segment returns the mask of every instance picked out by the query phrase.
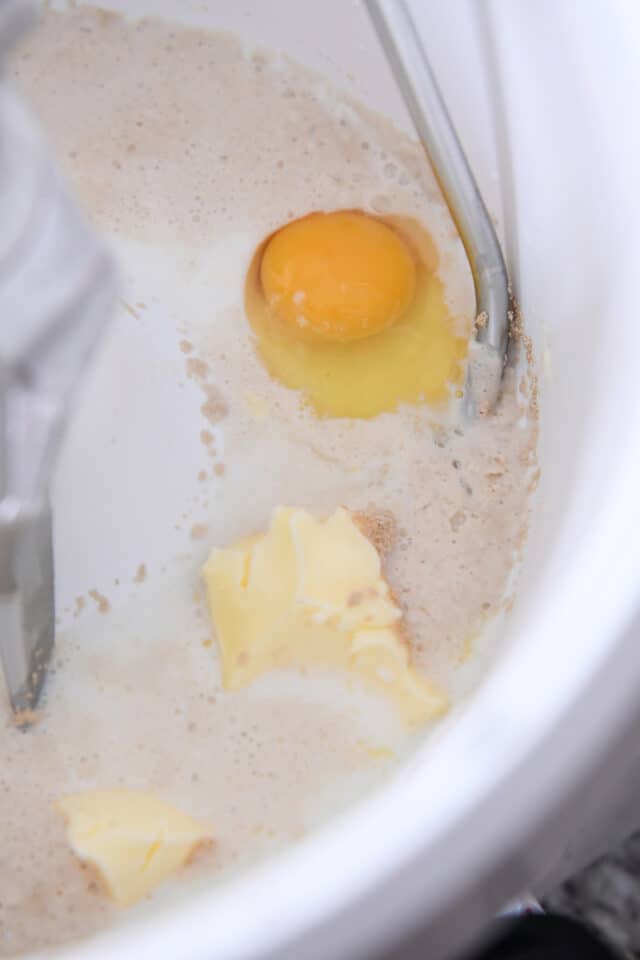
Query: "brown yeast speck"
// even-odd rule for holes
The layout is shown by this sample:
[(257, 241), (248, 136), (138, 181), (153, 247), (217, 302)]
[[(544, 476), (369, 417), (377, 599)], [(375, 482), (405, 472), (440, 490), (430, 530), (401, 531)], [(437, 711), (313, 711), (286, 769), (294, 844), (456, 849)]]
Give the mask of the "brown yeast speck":
[(214, 850), (215, 842), (212, 837), (206, 837), (196, 843), (187, 857), (186, 864), (190, 865), (197, 861), (201, 861)]
[(190, 341), (186, 339), (182, 339), (179, 344), (180, 349), (182, 353), (187, 354), (191, 353), (193, 350), (193, 345)]
[(23, 709), (12, 714), (12, 722), (15, 727), (19, 728), (23, 728), (32, 726), (40, 721), (42, 717), (42, 711), (39, 711), (31, 709)]
[(473, 332), (476, 333), (480, 330), (486, 328), (488, 321), (488, 315), (487, 311), (482, 311), (477, 314), (474, 320), (473, 325)]
[(453, 532), (457, 533), (462, 526), (465, 522), (467, 518), (467, 513), (463, 510), (457, 510), (454, 514), (450, 516), (449, 521), (450, 526)]
[(193, 525), (190, 532), (190, 536), (192, 540), (201, 540), (205, 538), (208, 532), (208, 525), (201, 523)]
[(108, 599), (95, 588), (90, 590), (89, 591), (89, 596), (93, 599), (97, 606), (98, 610), (101, 614), (106, 614), (110, 609), (110, 604)]
[(147, 569), (146, 564), (142, 563), (138, 566), (137, 572), (134, 577), (134, 583), (138, 584), (142, 584), (146, 580), (147, 574)]
[(371, 507), (363, 511), (357, 511), (352, 514), (354, 521), (362, 533), (372, 544), (382, 558), (389, 553), (396, 543), (398, 535), (397, 524), (394, 514), (390, 510)]
[(206, 383), (203, 387), (206, 397), (206, 401), (201, 407), (201, 411), (204, 416), (213, 426), (225, 418), (229, 412), (228, 404), (218, 389), (214, 386)]
[(133, 306), (132, 306), (126, 301), (121, 299), (120, 303), (123, 309), (130, 315), (139, 321), (140, 316)]
[(208, 374), (208, 366), (206, 362), (200, 358), (194, 357), (189, 357), (186, 362), (187, 375), (192, 379), (201, 380), (205, 380)]

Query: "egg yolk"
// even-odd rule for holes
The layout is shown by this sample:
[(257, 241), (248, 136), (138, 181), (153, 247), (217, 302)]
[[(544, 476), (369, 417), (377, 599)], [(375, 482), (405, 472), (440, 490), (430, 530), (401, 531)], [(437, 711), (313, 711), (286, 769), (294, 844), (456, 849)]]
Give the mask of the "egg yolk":
[(371, 418), (404, 404), (442, 407), (448, 403), (454, 391), (460, 396), (464, 381), (470, 322), (453, 319), (447, 305), (443, 285), (437, 274), (438, 252), (428, 232), (414, 219), (398, 216), (377, 218), (354, 210), (325, 214), (312, 214), (285, 226), (257, 247), (246, 277), (245, 306), (258, 355), (270, 375), (283, 386), (296, 391), (320, 417)]
[(315, 213), (288, 224), (267, 242), (259, 273), (266, 302), (280, 320), (294, 329), (322, 340), (348, 342), (376, 334), (397, 322), (413, 299), (416, 285), (416, 268), (410, 251), (400, 237), (383, 222), (358, 211), (341, 211), (330, 213)]

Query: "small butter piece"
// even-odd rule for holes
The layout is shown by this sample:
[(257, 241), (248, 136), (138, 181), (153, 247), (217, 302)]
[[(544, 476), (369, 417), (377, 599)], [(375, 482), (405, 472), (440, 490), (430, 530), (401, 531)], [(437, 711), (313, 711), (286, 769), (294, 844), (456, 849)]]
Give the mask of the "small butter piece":
[(245, 685), (270, 666), (276, 653), (277, 638), (284, 627), (295, 587), (295, 557), (288, 529), (288, 511), (281, 507), (273, 512), (269, 536), (256, 537), (225, 549), (213, 549), (203, 571), (222, 653), (222, 679), (226, 689), (237, 689)]
[(185, 864), (198, 846), (212, 841), (212, 833), (207, 827), (150, 793), (122, 790), (99, 790), (64, 796), (56, 802), (56, 810), (66, 818), (68, 842), (76, 856), (94, 868), (111, 898), (121, 907), (128, 906), (141, 898)]
[(371, 543), (361, 532), (346, 509), (340, 508), (323, 523), (301, 510), (293, 512), (290, 519), (290, 527), (298, 565), (298, 578), (296, 601), (306, 606), (315, 622), (333, 622), (339, 629), (349, 631), (365, 625), (386, 626), (400, 619), (401, 612), (391, 599), (388, 586), (382, 577), (380, 557)]
[(364, 679), (368, 684), (396, 702), (406, 723), (412, 726), (439, 715), (446, 709), (447, 702), (441, 690), (411, 667), (408, 649), (391, 629), (364, 629), (353, 634), (351, 669)]
[(340, 508), (326, 520), (318, 520), (302, 509), (278, 507), (273, 512), (267, 533), (211, 553), (203, 571), (211, 614), (221, 652), (223, 685), (229, 690), (243, 687), (265, 672), (279, 668), (312, 666), (351, 671), (367, 687), (393, 701), (406, 723), (414, 725), (443, 713), (448, 703), (442, 692), (411, 666), (408, 646), (399, 632), (401, 613), (382, 574), (380, 556), (346, 509)]

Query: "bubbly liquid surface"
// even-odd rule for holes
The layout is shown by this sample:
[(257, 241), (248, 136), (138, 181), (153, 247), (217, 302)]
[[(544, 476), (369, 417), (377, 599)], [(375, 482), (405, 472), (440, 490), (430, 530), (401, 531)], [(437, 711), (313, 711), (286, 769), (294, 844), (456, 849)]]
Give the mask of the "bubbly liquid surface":
[[(339, 503), (353, 509), (391, 509), (399, 532), (386, 572), (407, 615), (418, 663), (458, 699), (476, 676), (473, 640), (504, 605), (509, 578), (525, 537), (535, 465), (535, 423), (525, 415), (521, 386), (511, 372), (498, 415), (465, 428), (435, 419), (427, 407), (408, 408), (367, 421), (319, 419), (291, 392), (271, 380), (253, 350), (243, 308), (244, 279), (255, 246), (281, 223), (315, 209), (356, 208), (420, 219), (439, 246), (439, 272), (452, 311), (467, 328), (474, 304), (464, 255), (418, 146), (304, 69), (243, 48), (235, 39), (153, 20), (131, 23), (107, 14), (78, 9), (66, 14), (49, 13), (14, 59), (13, 74), (43, 122), (91, 218), (110, 235), (124, 261), (127, 287), (118, 319), (90, 386), (79, 406), (57, 480), (60, 627), (56, 661), (39, 723), (25, 734), (12, 728), (6, 704), (0, 739), (0, 819), (4, 827), (0, 873), (0, 953), (6, 955), (86, 936), (119, 918), (70, 853), (52, 803), (61, 793), (93, 787), (151, 789), (216, 826), (216, 848), (153, 896), (164, 904), (292, 842), (389, 774), (411, 743), (391, 713), (340, 678), (319, 676), (270, 677), (235, 695), (223, 691), (197, 573), (210, 547), (265, 528), (271, 508), (279, 503), (330, 512)], [(124, 585), (117, 563), (129, 535), (148, 545)], [(137, 453), (144, 432), (146, 444), (162, 443), (163, 468)], [(83, 458), (96, 464), (90, 479), (74, 480)], [(125, 520), (107, 512), (109, 503), (128, 505)], [(182, 397), (191, 417), (177, 416), (172, 404)], [(123, 400), (131, 382), (137, 383), (134, 402)]]

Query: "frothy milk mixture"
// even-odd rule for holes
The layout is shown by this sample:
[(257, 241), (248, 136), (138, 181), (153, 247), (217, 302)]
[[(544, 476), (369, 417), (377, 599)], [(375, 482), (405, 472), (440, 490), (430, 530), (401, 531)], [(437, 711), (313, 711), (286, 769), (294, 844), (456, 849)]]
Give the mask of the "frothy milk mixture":
[(91, 219), (110, 236), (126, 273), (121, 307), (77, 410), (56, 481), (59, 609), (58, 651), (39, 722), (25, 734), (12, 728), (7, 705), (1, 738), (0, 815), (3, 836), (0, 876), (0, 951), (4, 955), (63, 942), (98, 930), (122, 917), (73, 857), (52, 802), (62, 794), (87, 788), (151, 790), (214, 827), (216, 846), (153, 895), (165, 904), (299, 838), (323, 818), (386, 777), (413, 742), (391, 710), (344, 679), (313, 674), (266, 677), (239, 693), (221, 691), (218, 660), (198, 574), (210, 548), (264, 529), (275, 504), (302, 506), (320, 515), (342, 504), (353, 510), (390, 510), (397, 530), (385, 572), (406, 614), (416, 664), (447, 689), (454, 703), (468, 688), (489, 642), (477, 638), (509, 603), (508, 586), (526, 534), (529, 494), (535, 481), (535, 418), (530, 408), (529, 375), (510, 371), (497, 415), (466, 427), (444, 421), (422, 406), (363, 420), (321, 419), (269, 376), (255, 354), (243, 308), (243, 283), (254, 249), (271, 230), (314, 209), (355, 209), (414, 217), (427, 227), (439, 248), (439, 270), (451, 310), (467, 328), (474, 301), (462, 250), (419, 148), (388, 124), (302, 69), (224, 36), (151, 20), (134, 23), (88, 9), (48, 14), (14, 59), (13, 74), (42, 121)]

